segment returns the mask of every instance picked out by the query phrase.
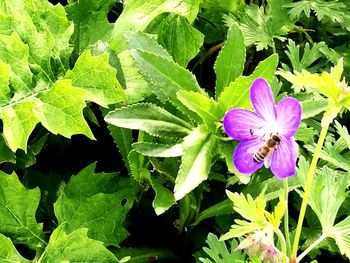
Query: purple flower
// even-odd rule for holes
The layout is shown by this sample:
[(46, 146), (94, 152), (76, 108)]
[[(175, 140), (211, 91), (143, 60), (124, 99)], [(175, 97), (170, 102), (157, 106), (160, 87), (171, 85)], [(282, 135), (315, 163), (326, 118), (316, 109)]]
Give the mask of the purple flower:
[(240, 141), (233, 155), (233, 162), (238, 171), (243, 174), (251, 174), (261, 168), (263, 164), (271, 169), (272, 173), (278, 178), (285, 178), (295, 174), (298, 150), (298, 146), (294, 140), (294, 136), (300, 124), (302, 111), (300, 103), (296, 99), (289, 97), (284, 98), (275, 106), (272, 92), (267, 82), (263, 78), (258, 78), (253, 82), (250, 92), (250, 99), (255, 112), (239, 108), (228, 111), (224, 117), (223, 122), (224, 129), (227, 134), (235, 140)]

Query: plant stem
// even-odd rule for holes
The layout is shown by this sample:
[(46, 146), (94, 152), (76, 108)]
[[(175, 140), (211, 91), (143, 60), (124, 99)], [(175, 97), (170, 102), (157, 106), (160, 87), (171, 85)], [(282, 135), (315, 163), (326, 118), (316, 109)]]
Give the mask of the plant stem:
[(287, 255), (290, 255), (291, 249), (290, 237), (289, 232), (289, 219), (288, 202), (288, 192), (289, 194), (288, 187), (288, 179), (287, 177), (284, 181), (284, 196), (286, 204), (286, 208), (284, 218), (284, 227), (285, 237), (286, 241)]
[(313, 249), (326, 238), (327, 238), (327, 234), (326, 236), (324, 233), (317, 239), (306, 249), (297, 257), (297, 262), (300, 262), (302, 258), (303, 258)]
[(283, 255), (283, 263), (286, 263), (287, 262), (286, 258), (287, 260), (286, 249), (286, 241), (283, 235), (283, 234), (280, 229), (277, 228), (275, 231), (275, 233), (277, 236), (280, 242), (281, 246), (281, 251)]
[(302, 202), (297, 226), (292, 249), (290, 262), (296, 262), (297, 253), (299, 241), (301, 233), (303, 221), (304, 219), (307, 206), (310, 193), (317, 164), (322, 147), (324, 141), (327, 133), (330, 122), (328, 122), (322, 127), (321, 131), (320, 136), (317, 143), (312, 161), (308, 172), (304, 189), (304, 193)]

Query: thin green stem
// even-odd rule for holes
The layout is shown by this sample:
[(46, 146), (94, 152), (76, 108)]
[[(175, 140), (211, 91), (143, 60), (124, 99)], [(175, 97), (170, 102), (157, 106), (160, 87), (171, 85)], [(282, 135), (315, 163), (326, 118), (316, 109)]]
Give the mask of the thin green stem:
[(326, 236), (324, 233), (317, 239), (306, 249), (297, 257), (296, 261), (299, 262), (313, 249), (319, 244), (326, 238), (327, 238), (327, 234)]
[(293, 246), (291, 254), (291, 258), (290, 262), (292, 263), (296, 262), (297, 253), (299, 241), (301, 233), (303, 221), (304, 219), (307, 206), (309, 197), (311, 190), (312, 185), (314, 176), (316, 170), (317, 164), (322, 147), (323, 144), (327, 134), (328, 129), (330, 122), (328, 122), (322, 127), (321, 131), (320, 136), (317, 143), (312, 161), (308, 172), (304, 189), (304, 193), (299, 216), (298, 222), (294, 239)]
[(288, 202), (288, 192), (289, 194), (288, 187), (288, 179), (287, 177), (284, 181), (284, 196), (286, 204), (286, 208), (284, 218), (284, 228), (286, 243), (287, 251), (287, 255), (290, 255), (291, 249), (290, 237), (289, 232), (289, 219)]
[(283, 255), (283, 263), (286, 263), (287, 262), (286, 247), (286, 241), (284, 236), (280, 229), (278, 229), (278, 228), (274, 231), (278, 238), (280, 242), (281, 246), (281, 251)]

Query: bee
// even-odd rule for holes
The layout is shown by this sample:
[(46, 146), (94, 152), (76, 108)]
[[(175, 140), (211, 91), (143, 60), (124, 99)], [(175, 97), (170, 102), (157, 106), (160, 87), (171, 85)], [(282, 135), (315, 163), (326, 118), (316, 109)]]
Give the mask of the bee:
[(256, 162), (260, 162), (264, 160), (270, 152), (271, 153), (275, 150), (281, 141), (281, 137), (277, 135), (273, 134), (270, 137), (262, 147), (260, 147), (253, 157), (253, 161)]

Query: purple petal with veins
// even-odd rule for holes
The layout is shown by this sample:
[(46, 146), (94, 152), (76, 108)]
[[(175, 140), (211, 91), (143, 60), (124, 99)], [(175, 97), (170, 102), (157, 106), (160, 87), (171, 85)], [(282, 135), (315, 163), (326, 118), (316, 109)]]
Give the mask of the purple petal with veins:
[(277, 148), (273, 153), (270, 168), (272, 173), (278, 178), (282, 179), (287, 177), (295, 175), (298, 147), (296, 143), (293, 138), (283, 138)]
[(276, 116), (274, 100), (272, 91), (268, 84), (265, 80), (261, 78), (257, 78), (252, 84), (250, 92), (250, 99), (254, 108), (255, 112), (267, 121), (270, 122), (275, 120)]
[(263, 142), (258, 138), (254, 138), (250, 140), (242, 140), (236, 148), (233, 157), (233, 161), (235, 166), (240, 173), (249, 175), (253, 173), (263, 166), (263, 162), (258, 163), (253, 161), (253, 157), (256, 152), (261, 146)]
[(241, 109), (237, 108), (238, 109), (233, 109), (227, 112), (223, 120), (223, 126), (226, 133), (231, 137), (236, 140), (251, 139), (254, 134), (254, 131), (261, 129), (265, 125), (265, 121), (259, 116), (253, 112), (249, 111), (245, 109)]
[(295, 99), (291, 97), (286, 97), (280, 101), (276, 107), (277, 120), (276, 121), (280, 127), (280, 135), (286, 136), (289, 137), (294, 136), (299, 127), (300, 124), (302, 111), (300, 103)]

